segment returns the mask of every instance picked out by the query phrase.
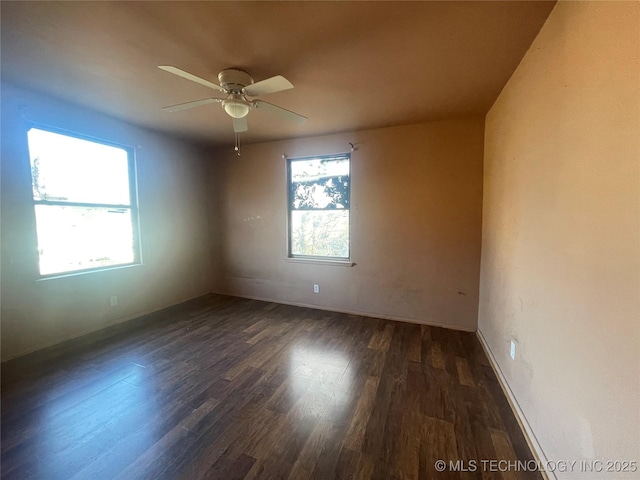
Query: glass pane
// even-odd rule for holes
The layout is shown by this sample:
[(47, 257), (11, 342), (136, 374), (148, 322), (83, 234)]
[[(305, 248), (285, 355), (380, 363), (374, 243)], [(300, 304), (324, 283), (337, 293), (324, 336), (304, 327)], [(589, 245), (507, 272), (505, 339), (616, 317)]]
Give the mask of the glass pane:
[(349, 211), (342, 210), (336, 211), (291, 211), (291, 255), (321, 256), (330, 257), (349, 258)]
[(33, 128), (28, 131), (28, 138), (32, 175), (34, 200), (67, 201), (85, 203), (100, 203), (130, 205), (128, 157), (127, 151), (123, 149), (48, 131)]
[(349, 158), (339, 158), (337, 159), (322, 159), (296, 160), (291, 162), (290, 209), (349, 209)]
[(116, 208), (118, 209), (43, 205), (35, 205), (36, 215), (40, 272), (43, 275), (107, 266), (134, 263), (134, 253), (131, 211), (127, 208)]

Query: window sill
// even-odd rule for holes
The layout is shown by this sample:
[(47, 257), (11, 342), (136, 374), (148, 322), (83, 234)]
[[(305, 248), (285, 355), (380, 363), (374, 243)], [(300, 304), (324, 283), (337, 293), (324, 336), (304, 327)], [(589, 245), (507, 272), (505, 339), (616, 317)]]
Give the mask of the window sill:
[(129, 269), (139, 267), (143, 265), (142, 263), (131, 263), (133, 264), (116, 265), (83, 270), (79, 271), (62, 272), (60, 273), (41, 276), (36, 279), (37, 282), (44, 281), (53, 280), (85, 275), (111, 271)]
[(337, 260), (319, 259), (313, 258), (291, 257), (287, 257), (286, 261), (293, 263), (299, 263), (317, 265), (333, 266), (348, 267), (352, 267), (356, 265), (355, 263), (348, 260)]

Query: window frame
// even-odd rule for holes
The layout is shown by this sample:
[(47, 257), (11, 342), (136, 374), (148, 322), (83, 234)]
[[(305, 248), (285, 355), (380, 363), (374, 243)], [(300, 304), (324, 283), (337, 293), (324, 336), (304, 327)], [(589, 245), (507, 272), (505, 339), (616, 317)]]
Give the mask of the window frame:
[[(352, 163), (352, 157), (350, 153), (337, 153), (333, 154), (316, 155), (296, 157), (286, 157), (286, 185), (287, 193), (286, 197), (287, 205), (287, 260), (298, 262), (308, 262), (331, 265), (347, 265), (352, 266), (351, 224), (352, 222), (351, 211)], [(348, 218), (348, 257), (308, 255), (301, 255), (293, 254), (292, 249), (292, 211), (293, 213), (291, 188), (292, 178), (291, 166), (294, 161), (333, 159), (340, 159), (342, 158), (348, 160), (348, 170), (349, 182), (348, 186), (349, 200), (349, 208), (341, 209), (318, 209), (318, 211), (347, 211), (349, 215)]]
[[(37, 265), (38, 279), (42, 280), (110, 270), (133, 266), (142, 264), (142, 260), (140, 236), (140, 227), (137, 184), (137, 173), (135, 153), (135, 148), (130, 146), (89, 135), (37, 122), (26, 121), (26, 139), (28, 155), (30, 187), (33, 217), (33, 224), (35, 228), (36, 251), (39, 252), (38, 232), (36, 212), (36, 205), (62, 206), (96, 208), (110, 208), (129, 209), (133, 236), (133, 258), (132, 262), (63, 271), (44, 274), (40, 273), (40, 253), (37, 254)], [(66, 201), (36, 200), (34, 194), (32, 161), (28, 135), (31, 129), (36, 129), (77, 139), (124, 150), (127, 156), (127, 164), (129, 195), (129, 204), (114, 204)]]

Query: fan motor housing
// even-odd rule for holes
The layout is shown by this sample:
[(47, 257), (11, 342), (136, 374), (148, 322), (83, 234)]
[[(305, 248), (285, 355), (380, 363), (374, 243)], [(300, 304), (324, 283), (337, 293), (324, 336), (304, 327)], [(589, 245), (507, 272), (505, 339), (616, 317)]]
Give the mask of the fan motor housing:
[(228, 69), (221, 71), (218, 75), (219, 84), (228, 91), (238, 93), (245, 87), (253, 84), (254, 82), (253, 78), (246, 72), (238, 69)]

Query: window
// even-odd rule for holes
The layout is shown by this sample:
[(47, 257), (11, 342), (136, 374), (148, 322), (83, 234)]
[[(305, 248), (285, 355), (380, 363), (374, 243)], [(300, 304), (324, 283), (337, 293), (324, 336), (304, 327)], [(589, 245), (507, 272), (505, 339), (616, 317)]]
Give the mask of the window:
[(350, 255), (349, 245), (350, 171), (350, 156), (346, 154), (324, 157), (294, 158), (288, 160), (289, 250), (289, 257), (325, 258), (337, 260), (348, 260)]
[(132, 149), (38, 128), (31, 128), (28, 132), (28, 143), (30, 156), (39, 258), (39, 272), (43, 276), (137, 263), (139, 259), (134, 159)]

